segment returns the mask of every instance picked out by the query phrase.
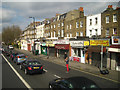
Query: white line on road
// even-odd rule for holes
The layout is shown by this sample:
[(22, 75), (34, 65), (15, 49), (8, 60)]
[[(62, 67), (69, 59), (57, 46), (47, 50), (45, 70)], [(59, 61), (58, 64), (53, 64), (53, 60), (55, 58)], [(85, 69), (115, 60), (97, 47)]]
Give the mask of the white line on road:
[(14, 68), (5, 57), (3, 54), (1, 54), (8, 64), (16, 74), (24, 84), (28, 89), (33, 90), (31, 87), (23, 78)]
[(54, 77), (61, 78), (61, 77), (57, 75), (53, 75), (56, 76)]
[(46, 69), (42, 69), (46, 72), (48, 71)]

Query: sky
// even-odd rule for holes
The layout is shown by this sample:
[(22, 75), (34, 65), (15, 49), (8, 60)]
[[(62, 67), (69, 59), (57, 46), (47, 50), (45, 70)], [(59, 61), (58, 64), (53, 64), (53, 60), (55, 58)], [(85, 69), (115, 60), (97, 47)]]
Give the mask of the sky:
[(0, 33), (2, 32), (2, 28), (5, 27), (14, 25), (18, 25), (23, 31), (32, 21), (33, 23), (33, 19), (28, 17), (35, 17), (36, 22), (37, 21), (41, 21), (45, 19), (46, 18), (51, 18), (55, 16), (57, 14), (55, 13), (63, 14), (72, 10), (77, 9), (80, 7), (83, 7), (84, 9), (84, 13), (86, 16), (91, 15), (98, 14), (104, 11), (108, 6), (109, 5), (113, 5), (113, 8), (116, 8), (118, 5), (118, 3), (120, 0), (2, 0), (0, 3)]

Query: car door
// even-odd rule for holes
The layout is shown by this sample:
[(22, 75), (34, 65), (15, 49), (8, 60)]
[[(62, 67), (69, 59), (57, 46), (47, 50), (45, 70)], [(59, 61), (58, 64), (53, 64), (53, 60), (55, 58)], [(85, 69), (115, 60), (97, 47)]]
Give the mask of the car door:
[(23, 61), (22, 65), (23, 71), (27, 66), (27, 61)]

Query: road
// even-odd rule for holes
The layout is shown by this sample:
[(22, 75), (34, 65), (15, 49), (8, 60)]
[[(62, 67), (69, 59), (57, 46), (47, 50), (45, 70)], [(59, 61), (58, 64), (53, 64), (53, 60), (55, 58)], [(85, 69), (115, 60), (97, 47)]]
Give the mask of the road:
[[(32, 88), (48, 88), (48, 85), (49, 81), (53, 80), (54, 79), (62, 77), (63, 78), (68, 77), (79, 76), (83, 76), (88, 78), (92, 80), (97, 84), (98, 84), (99, 87), (104, 88), (118, 88), (118, 84), (114, 82), (108, 80), (93, 76), (94, 75), (90, 75), (80, 71), (72, 69), (71, 68), (69, 73), (66, 73), (66, 68), (64, 66), (60, 65), (54, 63), (39, 59), (39, 60), (44, 66), (44, 72), (43, 74), (27, 75), (24, 74), (24, 71), (22, 71), (19, 69), (19, 65), (17, 65), (9, 59), (10, 58), (5, 56), (6, 58), (15, 69), (23, 78), (30, 86)], [(3, 79), (2, 84), (3, 82), (3, 88), (27, 88), (13, 71), (4, 59), (5, 58), (2, 58), (3, 62), (2, 68), (3, 72)], [(33, 58), (29, 56), (27, 56), (30, 58)]]

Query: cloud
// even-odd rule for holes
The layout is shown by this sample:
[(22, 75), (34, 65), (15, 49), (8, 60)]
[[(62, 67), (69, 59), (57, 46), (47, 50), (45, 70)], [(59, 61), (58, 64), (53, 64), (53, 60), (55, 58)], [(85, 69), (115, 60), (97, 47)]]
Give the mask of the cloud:
[(16, 12), (11, 10), (6, 9), (2, 9), (2, 11), (1, 10), (0, 12), (2, 12), (2, 18), (1, 17), (0, 20), (2, 19), (2, 20), (3, 23), (8, 22), (10, 22), (15, 16), (16, 18)]

